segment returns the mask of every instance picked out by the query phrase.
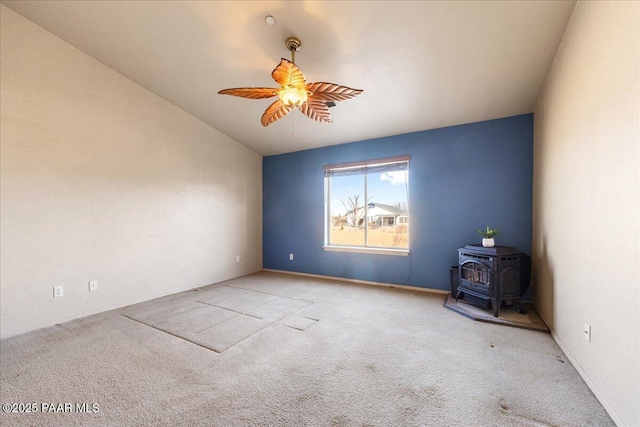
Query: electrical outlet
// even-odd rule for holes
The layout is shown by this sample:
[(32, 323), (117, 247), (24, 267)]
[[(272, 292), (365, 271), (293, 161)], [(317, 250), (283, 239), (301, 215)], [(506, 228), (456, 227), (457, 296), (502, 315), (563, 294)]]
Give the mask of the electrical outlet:
[(240, 262), (240, 257), (238, 254), (236, 257), (236, 261), (237, 263)]
[(292, 252), (289, 256), (289, 260), (292, 261), (294, 260), (294, 256)]
[(98, 282), (97, 280), (93, 280), (89, 282), (89, 291), (94, 291), (98, 289)]
[(591, 343), (591, 338), (592, 340), (591, 333), (591, 325), (585, 322), (584, 327), (584, 337), (587, 342)]
[(57, 286), (53, 288), (53, 297), (55, 298), (62, 297), (63, 295), (63, 286)]

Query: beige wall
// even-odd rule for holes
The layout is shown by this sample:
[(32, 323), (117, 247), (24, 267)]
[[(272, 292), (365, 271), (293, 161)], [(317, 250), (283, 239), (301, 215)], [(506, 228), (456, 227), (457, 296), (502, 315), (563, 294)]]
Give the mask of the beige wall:
[[(556, 339), (612, 416), (619, 425), (640, 426), (640, 276), (638, 272), (640, 261), (640, 175), (640, 93), (639, 42), (640, 2), (578, 2), (544, 87), (534, 117), (534, 300), (539, 312), (554, 332)], [(592, 343), (585, 342), (583, 331), (585, 321), (592, 325)]]
[[(241, 145), (1, 5), (1, 174), (0, 178), (1, 240), (0, 302), (2, 338), (90, 314), (258, 271), (262, 266), (262, 221), (261, 156)], [(52, 287), (63, 284), (65, 296), (53, 300)], [(88, 292), (88, 281), (98, 279), (99, 290)], [(241, 263), (235, 263), (236, 254), (241, 256)]]

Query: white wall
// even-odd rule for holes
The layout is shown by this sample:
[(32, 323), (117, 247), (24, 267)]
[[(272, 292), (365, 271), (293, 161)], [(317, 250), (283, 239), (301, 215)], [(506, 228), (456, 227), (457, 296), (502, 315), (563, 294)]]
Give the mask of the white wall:
[[(579, 2), (576, 6), (539, 100), (534, 119), (534, 298), (537, 309), (554, 332), (556, 339), (614, 419), (619, 425), (640, 426), (640, 218), (640, 90), (639, 43), (640, 2)], [(582, 334), (585, 321), (592, 325), (592, 343), (586, 342)]]
[[(1, 244), (0, 298), (2, 338), (94, 313), (258, 271), (262, 266), (262, 157), (100, 63), (2, 5), (1, 10), (1, 173), (0, 180)], [(64, 296), (53, 300), (52, 291), (54, 285), (64, 285)], [(99, 290), (89, 293), (88, 280), (98, 279)], [(241, 263), (235, 263), (235, 255), (241, 255)]]

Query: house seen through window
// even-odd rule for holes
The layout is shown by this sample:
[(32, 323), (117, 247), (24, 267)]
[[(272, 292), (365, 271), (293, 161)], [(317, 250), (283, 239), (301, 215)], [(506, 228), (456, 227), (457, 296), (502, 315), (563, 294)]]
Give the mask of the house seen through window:
[(400, 157), (339, 165), (325, 166), (325, 248), (367, 248), (409, 250), (409, 231), (410, 223), (409, 216), (408, 193), (409, 157)]

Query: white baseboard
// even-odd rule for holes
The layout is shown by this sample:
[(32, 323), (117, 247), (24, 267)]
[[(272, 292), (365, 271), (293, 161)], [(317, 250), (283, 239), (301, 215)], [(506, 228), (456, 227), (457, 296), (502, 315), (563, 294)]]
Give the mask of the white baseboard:
[(448, 294), (451, 292), (444, 290), (411, 286), (369, 281), (354, 279), (331, 276), (320, 275), (314, 274), (272, 269), (263, 269), (263, 271), (310, 277), (331, 280), (354, 283), (393, 288), (394, 288), (440, 294)]
[(589, 376), (576, 359), (564, 344), (555, 332), (550, 328), (551, 335), (561, 349), (578, 372), (582, 378), (603, 406), (617, 426), (626, 427), (627, 425), (620, 415), (616, 411), (608, 400)]

